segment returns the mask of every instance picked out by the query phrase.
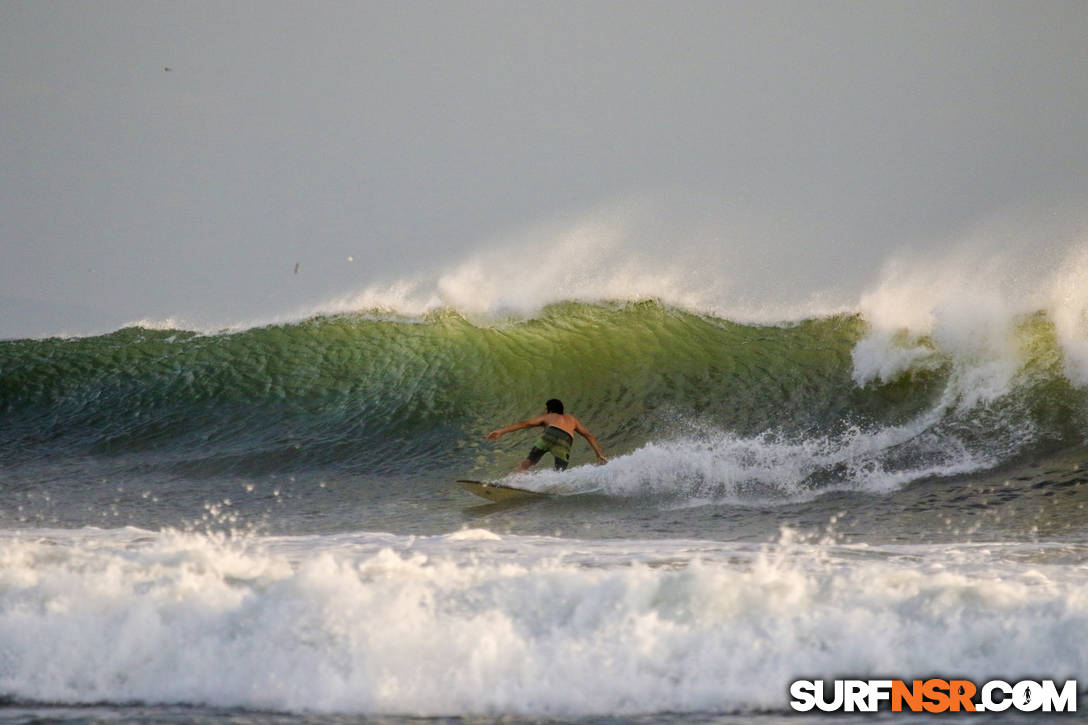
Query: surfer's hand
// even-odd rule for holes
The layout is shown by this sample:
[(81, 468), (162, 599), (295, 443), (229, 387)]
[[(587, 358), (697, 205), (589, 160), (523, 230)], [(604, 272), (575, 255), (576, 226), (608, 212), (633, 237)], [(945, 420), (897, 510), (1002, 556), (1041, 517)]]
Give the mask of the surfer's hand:
[(496, 440), (502, 436), (502, 430), (493, 430), (486, 435), (487, 440)]
[(598, 459), (596, 465), (602, 465), (607, 463), (608, 461), (609, 460), (602, 455), (598, 455)]

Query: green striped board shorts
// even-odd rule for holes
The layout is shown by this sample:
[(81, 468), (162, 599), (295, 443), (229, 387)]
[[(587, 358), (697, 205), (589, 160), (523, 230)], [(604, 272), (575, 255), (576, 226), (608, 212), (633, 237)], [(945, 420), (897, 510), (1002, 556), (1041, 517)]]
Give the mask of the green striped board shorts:
[(549, 426), (535, 443), (529, 453), (528, 458), (533, 464), (537, 463), (545, 453), (551, 453), (554, 458), (554, 470), (565, 470), (568, 465), (573, 438), (567, 432), (553, 426)]

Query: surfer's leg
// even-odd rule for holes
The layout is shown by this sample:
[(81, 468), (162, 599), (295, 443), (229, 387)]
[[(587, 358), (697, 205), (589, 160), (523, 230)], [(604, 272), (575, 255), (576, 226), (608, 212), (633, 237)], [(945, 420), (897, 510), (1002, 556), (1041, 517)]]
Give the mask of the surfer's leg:
[(568, 467), (571, 450), (571, 440), (569, 435), (566, 436), (555, 436), (550, 447), (550, 451), (554, 458), (554, 469), (557, 471), (563, 471)]
[(547, 450), (534, 445), (531, 449), (526, 458), (526, 459), (521, 462), (516, 470), (519, 472), (524, 471), (536, 464)]

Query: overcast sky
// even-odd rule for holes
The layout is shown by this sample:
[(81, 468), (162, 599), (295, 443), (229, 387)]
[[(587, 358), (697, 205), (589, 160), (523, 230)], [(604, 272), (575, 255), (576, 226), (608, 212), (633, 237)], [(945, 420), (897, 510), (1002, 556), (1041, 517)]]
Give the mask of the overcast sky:
[[(938, 250), (975, 228), (1016, 227), (999, 243), (1042, 244), (1082, 223), (1088, 198), (1088, 2), (350, 2), (0, 2), (0, 337), (109, 329), (133, 320), (168, 318), (222, 324), (292, 313), (379, 286), (483, 260), (483, 274), (534, 275), (539, 267), (611, 266), (637, 256), (651, 267), (683, 257), (699, 280), (721, 279), (722, 295), (857, 294), (902, 250)], [(584, 235), (606, 227), (604, 251)]]

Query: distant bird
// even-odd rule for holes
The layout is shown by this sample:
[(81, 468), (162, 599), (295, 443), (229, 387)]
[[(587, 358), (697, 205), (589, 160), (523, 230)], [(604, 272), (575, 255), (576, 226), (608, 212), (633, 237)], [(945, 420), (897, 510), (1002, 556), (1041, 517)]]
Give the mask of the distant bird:
[(172, 70), (172, 68), (168, 67), (164, 67), (164, 72), (171, 72)]
[(294, 266), (294, 273), (297, 275), (299, 271), (300, 267), (300, 265), (301, 264), (297, 263)]

